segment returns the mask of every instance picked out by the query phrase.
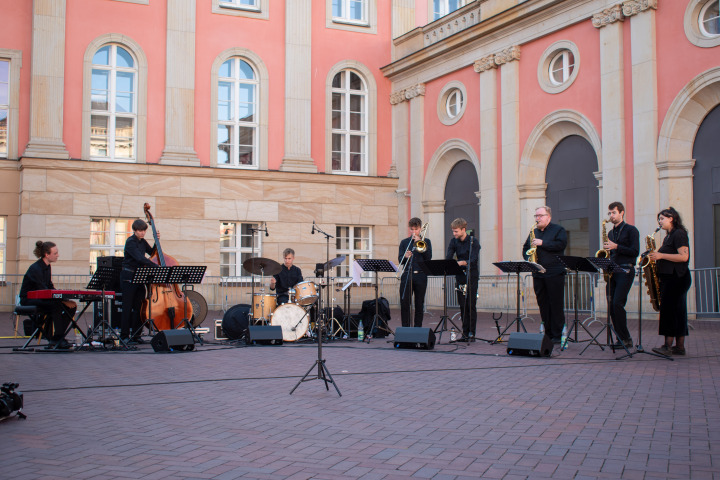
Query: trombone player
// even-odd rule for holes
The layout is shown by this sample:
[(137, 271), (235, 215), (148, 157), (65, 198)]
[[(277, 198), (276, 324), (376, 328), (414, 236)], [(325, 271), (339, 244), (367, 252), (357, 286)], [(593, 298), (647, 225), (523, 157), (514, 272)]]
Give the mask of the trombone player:
[[(421, 263), (431, 260), (432, 256), (431, 240), (424, 238), (428, 224), (423, 227), (420, 218), (414, 217), (409, 220), (410, 237), (404, 239), (400, 242), (398, 259), (402, 271), (400, 285), (401, 323), (403, 327), (422, 327), (425, 297), (427, 288), (427, 275), (420, 267)], [(415, 297), (414, 304), (414, 322), (411, 326), (411, 299), (414, 292)]]

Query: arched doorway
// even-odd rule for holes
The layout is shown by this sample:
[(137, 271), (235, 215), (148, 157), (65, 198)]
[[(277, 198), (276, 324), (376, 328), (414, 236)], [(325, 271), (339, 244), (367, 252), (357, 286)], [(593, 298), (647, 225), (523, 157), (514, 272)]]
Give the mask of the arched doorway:
[[(479, 222), (479, 213), (478, 200), (475, 194), (479, 189), (477, 172), (473, 164), (467, 160), (461, 160), (454, 165), (448, 176), (445, 188), (445, 220), (444, 224), (445, 238), (448, 239), (452, 237), (452, 232), (450, 224), (455, 218), (462, 217), (468, 222), (468, 229), (473, 229), (477, 237)], [(436, 258), (444, 258), (444, 251), (441, 256), (436, 254)]]
[(552, 221), (563, 226), (568, 231), (568, 246), (564, 254), (584, 257), (594, 255), (599, 245), (598, 194), (597, 181), (593, 173), (598, 169), (597, 156), (589, 141), (577, 135), (570, 135), (559, 142), (551, 154), (546, 171), (547, 194), (547, 204), (552, 208)]

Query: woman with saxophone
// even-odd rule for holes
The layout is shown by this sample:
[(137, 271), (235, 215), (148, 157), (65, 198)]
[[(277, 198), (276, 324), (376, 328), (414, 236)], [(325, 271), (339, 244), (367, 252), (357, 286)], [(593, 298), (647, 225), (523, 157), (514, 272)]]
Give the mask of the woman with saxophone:
[[(403, 268), (400, 283), (401, 323), (403, 327), (422, 327), (424, 311), (424, 303), (427, 287), (427, 276), (420, 266), (422, 262), (432, 260), (432, 247), (429, 239), (421, 238), (423, 234), (421, 219), (414, 217), (409, 220), (410, 237), (404, 239), (400, 242), (398, 260)], [(415, 308), (413, 325), (411, 322), (411, 301), (414, 293), (415, 299), (414, 304)]]
[(687, 229), (683, 225), (678, 212), (673, 207), (669, 207), (658, 214), (658, 222), (661, 228), (666, 231), (666, 235), (660, 248), (655, 252), (648, 253), (648, 257), (656, 263), (660, 286), (660, 305), (659, 334), (664, 337), (665, 342), (661, 347), (651, 349), (655, 352), (666, 356), (686, 354), (684, 344), (688, 331), (687, 306), (687, 293), (691, 284), (691, 274), (688, 267), (689, 259), (689, 242)]

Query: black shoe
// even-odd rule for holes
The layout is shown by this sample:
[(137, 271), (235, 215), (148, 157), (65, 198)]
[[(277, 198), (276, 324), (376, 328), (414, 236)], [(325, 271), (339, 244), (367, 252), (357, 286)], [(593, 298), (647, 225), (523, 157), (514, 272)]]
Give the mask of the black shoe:
[(665, 344), (658, 348), (652, 348), (652, 351), (656, 353), (661, 355), (670, 357), (673, 354), (672, 349)]
[(131, 345), (129, 346), (136, 345), (137, 345), (137, 342), (132, 338), (122, 338), (121, 341), (123, 343), (126, 345)]
[(133, 337), (129, 340), (136, 343), (134, 344), (145, 344), (146, 342), (145, 340), (140, 337)]
[(685, 348), (681, 347), (673, 346), (671, 349), (672, 354), (675, 355), (685, 356), (686, 355), (686, 351)]
[(57, 342), (56, 348), (66, 350), (72, 348), (72, 345), (63, 338)]

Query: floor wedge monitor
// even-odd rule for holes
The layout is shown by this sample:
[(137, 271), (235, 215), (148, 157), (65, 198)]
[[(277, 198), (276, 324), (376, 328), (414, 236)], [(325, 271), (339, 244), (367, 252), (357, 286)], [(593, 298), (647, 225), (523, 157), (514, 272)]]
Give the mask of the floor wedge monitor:
[(163, 330), (156, 334), (151, 340), (151, 346), (155, 352), (194, 351), (194, 339), (191, 332), (184, 328), (181, 329)]
[(510, 335), (507, 346), (507, 355), (535, 356), (550, 357), (553, 347), (551, 339), (542, 333), (531, 333), (515, 332)]
[(430, 328), (420, 327), (399, 327), (395, 330), (394, 341), (394, 348), (406, 348), (432, 350), (434, 347), (436, 339), (435, 334)]
[(265, 345), (283, 345), (282, 326), (249, 326), (246, 342), (250, 345), (256, 345), (260, 344)]

